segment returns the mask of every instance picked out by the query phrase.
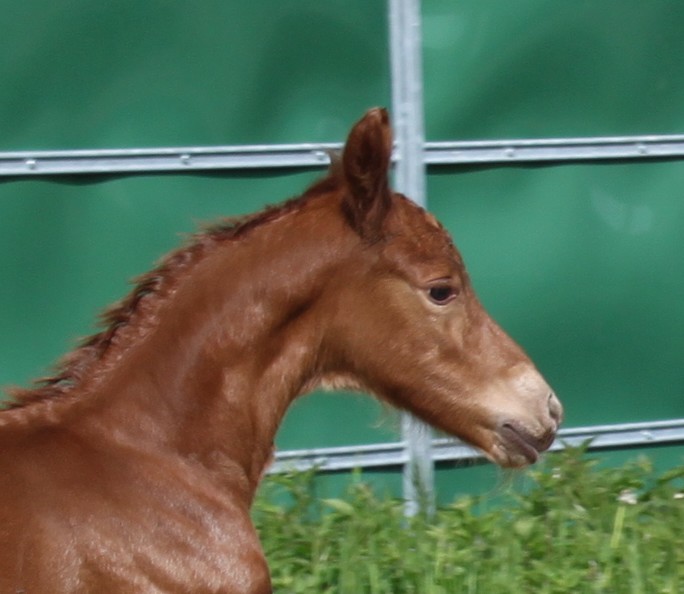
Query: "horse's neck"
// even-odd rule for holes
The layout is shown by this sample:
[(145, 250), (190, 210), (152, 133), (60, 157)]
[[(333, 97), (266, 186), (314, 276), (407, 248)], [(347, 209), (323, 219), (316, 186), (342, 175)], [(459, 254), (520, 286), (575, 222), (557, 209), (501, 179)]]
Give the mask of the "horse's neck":
[[(102, 379), (96, 404), (90, 407), (90, 418), (101, 431), (113, 430), (134, 440), (153, 441), (209, 466), (237, 465), (254, 487), (268, 461), (277, 428), (291, 400), (318, 382), (317, 355), (321, 328), (309, 311), (330, 270), (335, 267), (330, 231), (321, 226), (319, 218), (293, 213), (251, 231), (246, 237), (221, 243), (194, 265), (158, 311), (156, 322), (142, 338), (118, 354), (117, 362)], [(326, 241), (326, 250), (319, 248)]]

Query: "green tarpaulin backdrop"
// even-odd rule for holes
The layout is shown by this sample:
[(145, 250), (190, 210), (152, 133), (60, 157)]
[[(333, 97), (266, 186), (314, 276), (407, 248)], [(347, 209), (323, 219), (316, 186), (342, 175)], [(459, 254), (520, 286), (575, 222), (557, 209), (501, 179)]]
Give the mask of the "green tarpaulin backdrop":
[[(391, 104), (386, 4), (375, 0), (273, 0), (244, 3), (208, 0), (192, 3), (169, 0), (101, 2), (90, 1), (0, 0), (0, 151), (342, 141), (349, 127), (369, 106)], [(529, 352), (566, 403), (568, 426), (684, 417), (684, 160), (638, 162), (582, 163), (539, 166), (443, 167), (429, 169), (428, 205), (448, 227), (464, 255), (477, 290), (492, 314)], [(423, 20), (427, 140), (458, 140), (684, 133), (684, 3), (664, 0), (545, 0), (423, 0)], [(127, 291), (126, 280), (142, 272), (200, 223), (218, 216), (248, 212), (298, 193), (321, 172), (256, 171), (248, 173), (178, 174), (107, 177), (0, 178), (0, 384), (23, 384), (42, 373), (81, 336), (92, 331), (95, 314)], [(287, 418), (278, 440), (281, 449), (387, 441), (396, 438), (396, 424), (367, 397), (332, 394), (301, 401)]]

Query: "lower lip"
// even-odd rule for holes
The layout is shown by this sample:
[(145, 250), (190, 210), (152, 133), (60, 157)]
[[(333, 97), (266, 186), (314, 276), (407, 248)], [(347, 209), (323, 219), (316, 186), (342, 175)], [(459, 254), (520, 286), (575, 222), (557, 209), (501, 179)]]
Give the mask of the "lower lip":
[(511, 444), (514, 448), (526, 458), (531, 465), (539, 459), (539, 453), (536, 448), (529, 444), (522, 435), (511, 426), (505, 425), (501, 428), (500, 433), (507, 444)]

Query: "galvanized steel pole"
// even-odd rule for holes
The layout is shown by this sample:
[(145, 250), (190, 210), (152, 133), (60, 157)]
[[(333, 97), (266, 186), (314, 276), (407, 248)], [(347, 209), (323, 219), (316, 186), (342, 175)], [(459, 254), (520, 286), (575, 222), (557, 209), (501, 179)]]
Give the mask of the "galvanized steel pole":
[[(426, 205), (424, 145), (423, 97), (420, 0), (389, 0), (389, 8), (393, 127), (395, 132), (396, 152), (395, 187), (422, 206)], [(411, 415), (404, 414), (402, 420), (402, 433), (406, 451), (406, 460), (403, 473), (403, 486), (407, 515), (414, 515), (420, 511), (431, 513), (434, 508), (434, 471), (431, 450), (431, 433), (429, 427)]]

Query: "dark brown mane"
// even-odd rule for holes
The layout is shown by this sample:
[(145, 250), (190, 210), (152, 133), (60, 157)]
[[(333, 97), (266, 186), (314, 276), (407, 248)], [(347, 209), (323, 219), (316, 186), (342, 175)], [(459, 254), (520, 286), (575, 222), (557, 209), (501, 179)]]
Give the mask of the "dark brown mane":
[(5, 403), (5, 408), (19, 408), (32, 403), (63, 396), (71, 392), (103, 357), (115, 340), (120, 330), (129, 326), (139, 313), (141, 319), (135, 322), (142, 323), (156, 311), (171, 287), (176, 283), (181, 273), (195, 263), (213, 247), (225, 241), (239, 239), (255, 228), (275, 220), (300, 208), (312, 198), (338, 189), (342, 182), (335, 159), (331, 157), (333, 163), (327, 176), (317, 181), (300, 196), (243, 217), (226, 218), (191, 236), (187, 244), (165, 256), (155, 268), (133, 280), (134, 288), (126, 297), (103, 312), (99, 319), (100, 331), (82, 340), (75, 349), (62, 358), (55, 367), (54, 374), (35, 380), (31, 388), (9, 388), (10, 401)]

